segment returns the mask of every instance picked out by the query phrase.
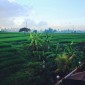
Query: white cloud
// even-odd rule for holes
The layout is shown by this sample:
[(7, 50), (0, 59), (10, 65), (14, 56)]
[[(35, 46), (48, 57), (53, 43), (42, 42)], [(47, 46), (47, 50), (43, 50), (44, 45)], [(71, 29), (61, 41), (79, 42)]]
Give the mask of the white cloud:
[(17, 3), (16, 0), (0, 0), (0, 26), (10, 28), (12, 26), (13, 27), (17, 27), (22, 26), (24, 21), (25, 21), (26, 17), (27, 19), (30, 14), (31, 14), (32, 10), (32, 7), (30, 6), (23, 6)]
[(24, 20), (24, 18), (22, 17), (15, 17), (13, 20), (14, 24), (18, 26), (21, 26), (23, 24)]
[[(27, 20), (27, 24), (28, 28), (40, 30), (42, 29), (42, 30), (48, 27), (47, 24), (47, 22), (45, 22), (42, 20), (40, 18), (35, 12), (32, 8), (32, 6), (23, 6), (16, 2), (16, 0), (0, 0), (0, 27), (13, 28), (18, 28), (25, 27), (26, 26), (26, 22)], [(36, 19), (35, 17), (36, 15)]]
[[(21, 16), (25, 16), (29, 15), (32, 9), (31, 7), (27, 6), (28, 7), (23, 7), (23, 6), (15, 2), (16, 3), (12, 3), (7, 0), (0, 0), (0, 18), (9, 17)], [(11, 1), (12, 0), (10, 0), (10, 1)]]
[(32, 8), (32, 6), (23, 6), (16, 2), (16, 0), (0, 0), (0, 27), (11, 28), (9, 29), (14, 28), (18, 28), (18, 29), (22, 27), (25, 27), (26, 26), (26, 22), (27, 20), (27, 24), (28, 28), (33, 29), (41, 30), (42, 29), (43, 30), (47, 28), (48, 28), (48, 26), (47, 22), (44, 21), (40, 19), (41, 17), (36, 14), (36, 13)]
[(7, 0), (10, 2), (16, 2), (16, 0)]

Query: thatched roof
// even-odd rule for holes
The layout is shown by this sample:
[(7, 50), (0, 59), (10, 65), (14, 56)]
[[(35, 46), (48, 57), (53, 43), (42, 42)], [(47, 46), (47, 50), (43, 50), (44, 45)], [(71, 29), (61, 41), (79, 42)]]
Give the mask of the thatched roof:
[(85, 81), (85, 71), (83, 72), (79, 72), (71, 75), (68, 79), (80, 80)]
[(85, 85), (85, 70), (84, 72), (80, 72), (73, 74), (69, 77), (68, 78), (63, 80), (62, 83), (62, 85)]

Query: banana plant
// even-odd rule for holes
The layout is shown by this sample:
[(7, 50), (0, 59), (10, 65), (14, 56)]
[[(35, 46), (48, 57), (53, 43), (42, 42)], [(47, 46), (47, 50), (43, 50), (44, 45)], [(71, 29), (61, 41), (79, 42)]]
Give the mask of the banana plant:
[(50, 36), (47, 34), (46, 33), (45, 40), (45, 47), (48, 51), (51, 47), (51, 43), (52, 37), (50, 34)]
[(65, 70), (67, 69), (69, 64), (69, 60), (68, 56), (64, 53), (62, 54), (58, 54), (57, 58), (55, 59), (57, 63), (58, 67), (57, 65), (58, 69), (59, 69), (63, 71), (67, 71)]
[(60, 71), (64, 72), (68, 70), (70, 71), (76, 67), (78, 65), (76, 63), (78, 63), (79, 60), (76, 62), (77, 57), (75, 54), (72, 54), (69, 58), (69, 55), (65, 53), (61, 54), (58, 54), (55, 60), (57, 63), (57, 69)]
[(41, 46), (42, 46), (41, 41), (42, 41), (39, 34), (35, 33), (30, 33), (30, 41), (31, 39), (30, 46), (32, 47), (33, 51), (38, 51), (38, 47)]

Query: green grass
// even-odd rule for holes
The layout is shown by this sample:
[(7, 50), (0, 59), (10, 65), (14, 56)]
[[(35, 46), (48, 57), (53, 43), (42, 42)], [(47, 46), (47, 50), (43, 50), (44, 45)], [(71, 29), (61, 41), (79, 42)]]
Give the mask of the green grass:
[[(1, 75), (0, 79), (1, 79), (0, 81), (3, 81), (7, 78), (12, 75), (17, 73), (18, 72), (22, 69), (23, 69), (23, 65), (25, 64), (26, 60), (20, 56), (20, 54), (18, 52), (22, 47), (24, 44), (28, 44), (30, 43), (29, 38), (29, 34), (17, 33), (6, 33), (2, 32), (4, 33), (0, 33), (0, 77)], [(85, 36), (84, 32), (83, 34), (70, 34), (60, 33), (62, 34), (56, 33), (58, 34), (49, 34), (47, 35), (52, 37), (51, 40), (50, 40), (52, 44), (56, 45), (58, 43), (56, 42), (65, 43), (69, 43), (73, 42), (76, 43), (81, 42), (85, 42)], [(45, 40), (45, 34), (42, 34), (42, 36)], [(0, 85), (3, 85), (4, 82), (2, 82)]]

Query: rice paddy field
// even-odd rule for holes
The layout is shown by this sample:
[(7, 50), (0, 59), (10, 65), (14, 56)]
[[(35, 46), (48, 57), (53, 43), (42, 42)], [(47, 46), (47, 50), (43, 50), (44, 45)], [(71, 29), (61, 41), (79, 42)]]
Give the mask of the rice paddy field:
[[(21, 53), (23, 53), (21, 49), (22, 49), (24, 45), (29, 44), (30, 44), (31, 40), (30, 42), (30, 35), (29, 33), (23, 34), (25, 33), (17, 33), (19, 32), (15, 33), (5, 32), (0, 32), (0, 85), (28, 85), (28, 83), (30, 83), (29, 85), (42, 85), (38, 82), (37, 84), (33, 83), (32, 82), (32, 81), (37, 82), (36, 78), (38, 78), (38, 81), (39, 79), (40, 78), (36, 77), (33, 79), (31, 79), (32, 75), (29, 74), (31, 72), (32, 72), (33, 68), (29, 66), (32, 62), (33, 62), (35, 61), (30, 61), (29, 59), (31, 58), (28, 59), (28, 62), (26, 57), (24, 58)], [(65, 45), (73, 43), (76, 44), (74, 43), (78, 44), (77, 43), (85, 42), (85, 33), (68, 33), (70, 34), (66, 33), (57, 33), (53, 34), (48, 34), (48, 38), (51, 37), (50, 40), (52, 46), (54, 44), (54, 46), (58, 43), (57, 42), (61, 44), (67, 44)], [(41, 38), (42, 40), (46, 38), (46, 36), (45, 36), (46, 34), (41, 34)], [(45, 52), (52, 52), (53, 54), (52, 50), (50, 50), (48, 51)], [(36, 75), (34, 73), (31, 74), (34, 74), (33, 76), (34, 76), (38, 75), (37, 73)], [(39, 64), (39, 62), (34, 63), (36, 64), (35, 65)], [(29, 69), (27, 73), (28, 66), (30, 70)], [(44, 82), (45, 81), (41, 81), (40, 79), (40, 82)], [(27, 76), (30, 76), (28, 79)], [(51, 82), (49, 85), (52, 85)], [(54, 47), (52, 48), (52, 47), (50, 49), (53, 49)], [(38, 60), (35, 59), (36, 62)], [(50, 58), (49, 61), (51, 62)], [(27, 63), (30, 62), (30, 64)], [(44, 85), (45, 85), (45, 84), (41, 83)], [(38, 55), (37, 53), (36, 55)], [(29, 56), (28, 54), (27, 56)], [(33, 63), (32, 65), (34, 65)], [(42, 48), (43, 50), (43, 47)], [(47, 85), (49, 84), (46, 84)]]

